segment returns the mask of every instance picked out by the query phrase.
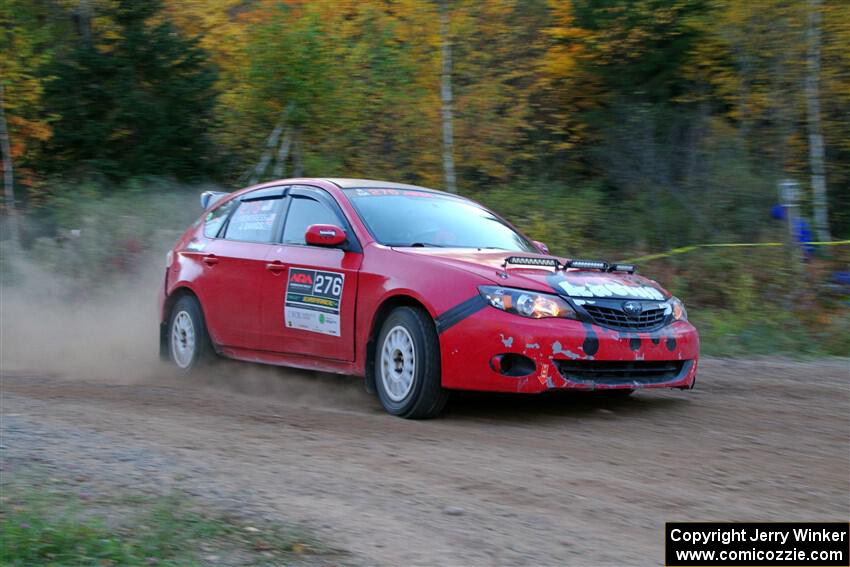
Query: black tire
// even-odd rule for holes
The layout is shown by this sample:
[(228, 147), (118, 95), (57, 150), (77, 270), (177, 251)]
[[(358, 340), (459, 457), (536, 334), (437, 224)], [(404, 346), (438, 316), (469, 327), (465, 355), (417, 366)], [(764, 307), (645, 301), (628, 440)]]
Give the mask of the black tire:
[[(211, 362), (215, 357), (215, 352), (208, 334), (200, 305), (197, 299), (191, 295), (184, 295), (174, 305), (169, 316), (167, 331), (167, 345), (169, 358), (180, 374), (189, 374)], [(180, 345), (187, 347), (186, 316), (191, 323), (191, 327), (194, 332), (193, 348), (182, 351)], [(179, 328), (174, 326), (179, 317), (181, 323)]]
[[(375, 347), (374, 383), (381, 403), (388, 413), (410, 419), (426, 419), (435, 417), (441, 413), (448, 399), (448, 392), (441, 387), (440, 347), (435, 325), (428, 313), (421, 309), (410, 307), (399, 307), (392, 311), (384, 322)], [(408, 358), (398, 349), (392, 349), (392, 337), (387, 344), (387, 339), (390, 333), (404, 341), (408, 339), (412, 340), (412, 354), (408, 351), (409, 358), (414, 361), (412, 368), (412, 383), (406, 393), (403, 386), (393, 392), (394, 377), (404, 374)], [(384, 354), (385, 342), (389, 349), (389, 355)]]

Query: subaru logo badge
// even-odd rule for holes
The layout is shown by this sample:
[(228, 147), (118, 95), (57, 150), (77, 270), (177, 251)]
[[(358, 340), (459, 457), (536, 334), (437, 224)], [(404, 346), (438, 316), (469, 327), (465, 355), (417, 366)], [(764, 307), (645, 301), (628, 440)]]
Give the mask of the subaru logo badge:
[(643, 308), (641, 303), (634, 301), (625, 301), (622, 306), (624, 312), (630, 316), (634, 316), (638, 315), (642, 312)]

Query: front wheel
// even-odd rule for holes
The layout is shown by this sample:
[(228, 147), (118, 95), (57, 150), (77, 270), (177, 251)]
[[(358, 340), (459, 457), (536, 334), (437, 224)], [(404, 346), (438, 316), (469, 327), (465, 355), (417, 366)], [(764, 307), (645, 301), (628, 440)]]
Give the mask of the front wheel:
[(179, 372), (187, 374), (197, 369), (213, 357), (213, 349), (206, 328), (202, 312), (199, 303), (193, 296), (185, 295), (176, 302), (170, 314), (168, 330), (168, 342), (170, 359), (176, 366)]
[(425, 419), (437, 416), (443, 410), (449, 394), (441, 385), (439, 341), (433, 321), (425, 311), (410, 307), (399, 307), (390, 313), (383, 325), (376, 344), (375, 383), (379, 398), (386, 411), (391, 414), (412, 419)]

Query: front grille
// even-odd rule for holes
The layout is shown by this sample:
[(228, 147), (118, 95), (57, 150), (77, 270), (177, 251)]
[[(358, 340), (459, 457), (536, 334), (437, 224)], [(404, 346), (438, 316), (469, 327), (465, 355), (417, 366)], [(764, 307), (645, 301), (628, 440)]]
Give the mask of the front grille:
[(608, 361), (574, 360), (556, 360), (555, 364), (562, 377), (571, 381), (613, 383), (629, 382), (646, 384), (671, 381), (680, 375), (687, 361)]
[(583, 307), (594, 323), (611, 329), (623, 331), (648, 331), (660, 327), (665, 323), (667, 316), (664, 308), (655, 307), (651, 308), (646, 308), (638, 315), (627, 315), (621, 308), (598, 305), (585, 304)]

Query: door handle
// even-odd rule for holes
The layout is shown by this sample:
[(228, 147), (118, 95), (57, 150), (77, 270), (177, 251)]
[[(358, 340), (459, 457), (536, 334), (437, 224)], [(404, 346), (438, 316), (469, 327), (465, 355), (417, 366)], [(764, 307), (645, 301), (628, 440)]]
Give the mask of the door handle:
[(274, 273), (274, 274), (278, 274), (286, 268), (285, 264), (279, 261), (274, 261), (266, 264), (266, 269)]
[(219, 262), (219, 258), (214, 255), (210, 254), (203, 257), (202, 260), (204, 263), (211, 266), (216, 264)]

